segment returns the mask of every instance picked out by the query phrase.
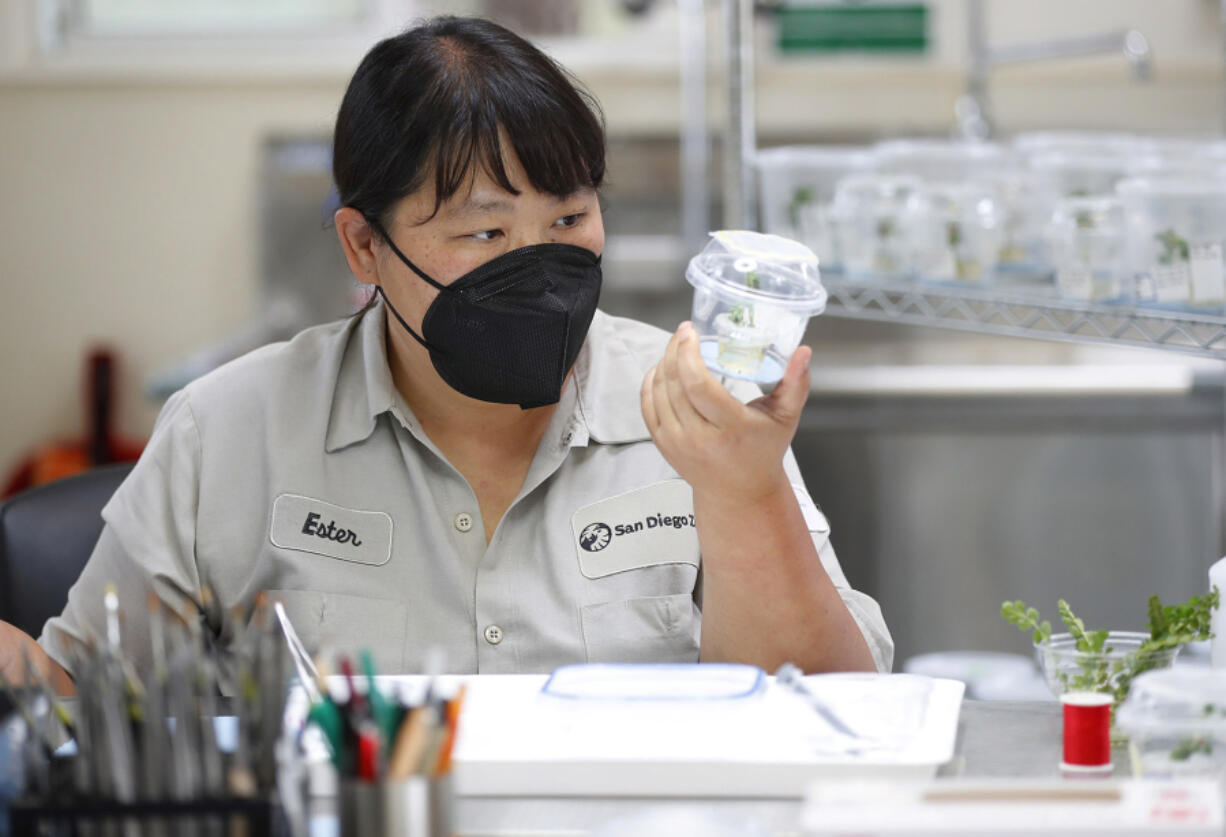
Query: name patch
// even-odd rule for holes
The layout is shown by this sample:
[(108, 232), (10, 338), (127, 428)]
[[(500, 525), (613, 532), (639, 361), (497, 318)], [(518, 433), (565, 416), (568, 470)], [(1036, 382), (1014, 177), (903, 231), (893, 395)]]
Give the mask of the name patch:
[(582, 507), (572, 515), (572, 528), (581, 571), (585, 577), (594, 579), (633, 569), (664, 564), (684, 563), (698, 568), (700, 561), (700, 553), (693, 511), (692, 488), (680, 479), (659, 482)]
[(392, 518), (384, 512), (350, 509), (305, 496), (283, 493), (274, 500), (270, 538), (273, 544), (280, 547), (378, 567), (391, 559)]

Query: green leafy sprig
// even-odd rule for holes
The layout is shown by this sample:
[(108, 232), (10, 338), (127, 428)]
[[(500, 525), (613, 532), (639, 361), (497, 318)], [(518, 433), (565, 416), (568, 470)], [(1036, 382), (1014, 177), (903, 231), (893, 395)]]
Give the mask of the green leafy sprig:
[(1167, 229), (1154, 236), (1162, 246), (1162, 251), (1158, 257), (1159, 264), (1170, 265), (1189, 261), (1190, 255), (1190, 249), (1188, 241), (1181, 237), (1172, 229)]
[(1026, 606), (1022, 600), (1012, 602), (1003, 602), (1001, 609), (1001, 615), (1005, 620), (1023, 630), (1033, 630), (1033, 643), (1038, 644), (1049, 642), (1051, 634), (1051, 623), (1045, 620), (1040, 622), (1039, 613), (1035, 608)]
[[(1073, 671), (1056, 669), (1055, 675), (1066, 689), (1111, 692), (1115, 708), (1126, 696), (1133, 679), (1141, 673), (1158, 666), (1162, 660), (1158, 653), (1190, 642), (1210, 639), (1212, 613), (1220, 605), (1220, 590), (1215, 586), (1209, 594), (1193, 597), (1183, 604), (1164, 606), (1156, 595), (1148, 599), (1149, 635), (1135, 650), (1113, 661), (1106, 656), (1113, 650), (1107, 643), (1109, 632), (1105, 630), (1090, 631), (1063, 598), (1057, 601), (1059, 617), (1074, 641), (1076, 650), (1084, 654)], [(1045, 646), (1051, 643), (1051, 623), (1042, 619), (1037, 609), (1018, 600), (1004, 602), (1001, 607), (1002, 618), (1021, 629), (1030, 632), (1036, 646)]]

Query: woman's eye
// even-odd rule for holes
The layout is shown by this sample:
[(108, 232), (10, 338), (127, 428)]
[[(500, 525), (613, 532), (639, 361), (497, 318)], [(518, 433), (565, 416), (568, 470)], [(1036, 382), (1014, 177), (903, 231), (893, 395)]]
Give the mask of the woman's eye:
[(501, 230), (488, 230), (477, 232), (472, 234), (472, 237), (480, 241), (492, 241), (501, 235)]
[(565, 228), (571, 228), (577, 226), (583, 218), (586, 213), (581, 212), (564, 216), (557, 221), (555, 225)]

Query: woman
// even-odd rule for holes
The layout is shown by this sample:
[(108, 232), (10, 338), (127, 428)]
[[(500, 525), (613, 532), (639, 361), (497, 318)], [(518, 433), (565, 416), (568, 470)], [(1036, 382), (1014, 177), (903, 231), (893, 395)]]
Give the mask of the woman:
[(439, 18), (376, 45), (359, 66), (340, 106), (334, 140), (334, 174), (342, 206), (334, 220), (351, 272), (375, 294), (357, 317), (307, 330), (288, 343), (264, 347), (190, 384), (165, 406), (144, 457), (104, 511), (107, 526), (62, 615), (49, 621), (38, 642), (2, 625), (0, 664), (17, 676), (22, 647), (67, 692), (72, 643), (103, 633), (102, 589), (115, 583), (127, 614), (125, 644), (139, 666), (149, 660), (143, 605), (149, 588), (169, 602), (194, 601), (221, 657), (262, 590), (283, 601), (307, 645), (372, 649), (383, 672), (421, 671), (427, 648), (442, 647), (453, 672), (541, 672), (569, 662), (736, 660), (772, 669), (789, 659), (809, 670), (889, 668), (893, 648), (875, 602), (848, 587), (788, 448), (807, 395), (809, 349), (800, 348), (771, 396), (738, 387), (739, 401), (706, 372), (688, 323), (673, 335), (595, 311), (604, 238), (598, 193), (604, 174), (604, 129), (591, 104), (552, 61), (518, 36), (484, 20)]

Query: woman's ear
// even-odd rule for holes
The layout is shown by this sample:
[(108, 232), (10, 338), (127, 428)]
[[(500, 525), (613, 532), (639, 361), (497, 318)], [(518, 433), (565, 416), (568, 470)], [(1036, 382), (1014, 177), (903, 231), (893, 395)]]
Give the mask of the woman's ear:
[(360, 211), (351, 207), (342, 207), (334, 214), (334, 221), (340, 243), (351, 271), (359, 282), (372, 285), (378, 285), (377, 260), (373, 249), (374, 235), (372, 227)]

